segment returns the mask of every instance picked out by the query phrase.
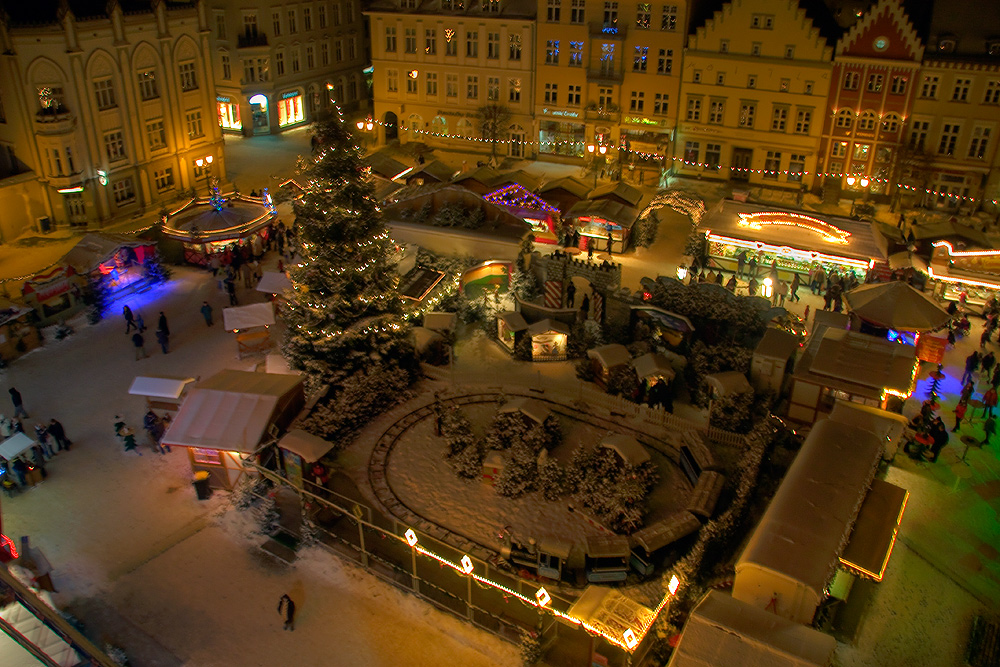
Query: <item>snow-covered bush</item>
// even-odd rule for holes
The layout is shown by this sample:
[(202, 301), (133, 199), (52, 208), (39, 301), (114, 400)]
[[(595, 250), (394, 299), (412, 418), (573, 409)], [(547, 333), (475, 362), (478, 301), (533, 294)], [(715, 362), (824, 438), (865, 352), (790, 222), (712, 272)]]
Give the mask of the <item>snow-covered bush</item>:
[(634, 369), (629, 366), (621, 366), (613, 369), (609, 375), (606, 392), (612, 395), (621, 396), (630, 400), (636, 401), (640, 398), (641, 384)]
[(469, 479), (474, 479), (481, 476), (483, 461), (486, 455), (487, 449), (481, 442), (474, 442), (461, 451), (450, 460), (459, 476)]
[(441, 410), (441, 436), (448, 442), (449, 456), (455, 456), (474, 443), (475, 439), (471, 424), (461, 409), (454, 405)]
[(542, 658), (543, 652), (537, 633), (521, 629), (519, 646), (523, 667), (532, 667), (538, 663)]
[(624, 463), (613, 450), (603, 448), (589, 453), (581, 448), (574, 452), (570, 469), (567, 473), (567, 485), (574, 490), (576, 500), (604, 524), (617, 532), (630, 533), (642, 526), (642, 520), (646, 511), (645, 499), (659, 478), (654, 464), (648, 461), (637, 466)]
[(566, 475), (561, 465), (555, 460), (551, 458), (547, 458), (544, 462), (538, 465), (536, 486), (546, 500), (551, 501), (556, 501), (566, 494), (567, 490), (565, 481)]
[(510, 453), (501, 472), (495, 481), (494, 486), (498, 495), (509, 497), (518, 497), (533, 490), (537, 472), (537, 452), (532, 443), (526, 439), (519, 442), (515, 442), (510, 449)]
[(244, 511), (250, 508), (258, 498), (264, 495), (267, 489), (267, 481), (253, 472), (242, 475), (234, 487), (230, 497), (231, 504), (239, 511)]
[(265, 535), (272, 535), (277, 529), (280, 516), (276, 505), (276, 501), (273, 493), (268, 493), (257, 503), (251, 507), (251, 512), (257, 524), (259, 533)]

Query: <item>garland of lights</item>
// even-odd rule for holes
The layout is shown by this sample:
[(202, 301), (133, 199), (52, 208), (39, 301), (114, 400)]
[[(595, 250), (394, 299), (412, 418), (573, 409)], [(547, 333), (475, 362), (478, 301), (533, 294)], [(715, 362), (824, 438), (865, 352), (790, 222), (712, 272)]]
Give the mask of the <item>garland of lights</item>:
[(542, 211), (556, 216), (559, 211), (519, 184), (512, 184), (496, 190), (484, 196), (483, 199), (497, 205), (506, 207)]
[(755, 230), (760, 230), (766, 225), (780, 225), (791, 226), (809, 230), (821, 235), (826, 241), (846, 245), (849, 241), (850, 233), (824, 221), (813, 217), (795, 213), (775, 212), (758, 212), (756, 213), (738, 213), (739, 220), (737, 224), (741, 227), (745, 227)]

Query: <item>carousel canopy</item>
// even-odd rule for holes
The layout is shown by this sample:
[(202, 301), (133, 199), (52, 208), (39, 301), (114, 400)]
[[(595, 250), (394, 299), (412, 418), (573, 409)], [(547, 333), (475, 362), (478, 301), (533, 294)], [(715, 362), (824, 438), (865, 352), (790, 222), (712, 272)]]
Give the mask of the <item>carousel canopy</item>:
[(865, 321), (875, 325), (901, 331), (931, 331), (944, 326), (951, 318), (947, 311), (930, 298), (901, 280), (887, 283), (877, 283), (862, 285), (846, 293), (845, 298), (849, 311)]

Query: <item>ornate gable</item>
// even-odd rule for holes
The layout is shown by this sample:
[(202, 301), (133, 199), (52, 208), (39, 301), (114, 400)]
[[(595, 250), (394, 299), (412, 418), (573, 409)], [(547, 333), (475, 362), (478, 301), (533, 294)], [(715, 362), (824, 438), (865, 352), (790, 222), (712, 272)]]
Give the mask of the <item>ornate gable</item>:
[(863, 57), (921, 61), (923, 56), (924, 47), (912, 24), (902, 8), (900, 0), (879, 0), (837, 43), (836, 54)]

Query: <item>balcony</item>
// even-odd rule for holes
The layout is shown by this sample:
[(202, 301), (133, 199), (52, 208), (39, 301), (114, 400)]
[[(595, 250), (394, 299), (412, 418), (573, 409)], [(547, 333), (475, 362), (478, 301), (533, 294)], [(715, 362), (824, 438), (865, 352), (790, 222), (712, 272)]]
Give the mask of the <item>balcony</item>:
[(254, 32), (245, 32), (237, 37), (237, 48), (268, 47), (268, 39), (266, 33)]
[(589, 68), (587, 72), (587, 78), (588, 82), (608, 84), (620, 84), (623, 80), (623, 66), (616, 66), (613, 64), (602, 66), (598, 68)]
[(592, 103), (584, 109), (586, 120), (599, 121), (603, 121), (616, 124), (620, 122), (620, 108), (615, 104), (600, 106)]
[(66, 134), (74, 130), (76, 121), (74, 114), (63, 106), (43, 108), (35, 114), (36, 134), (46, 136)]
[(624, 41), (627, 35), (627, 24), (623, 21), (608, 22), (596, 21), (589, 22), (589, 32), (591, 37), (607, 39), (608, 40), (619, 40)]

